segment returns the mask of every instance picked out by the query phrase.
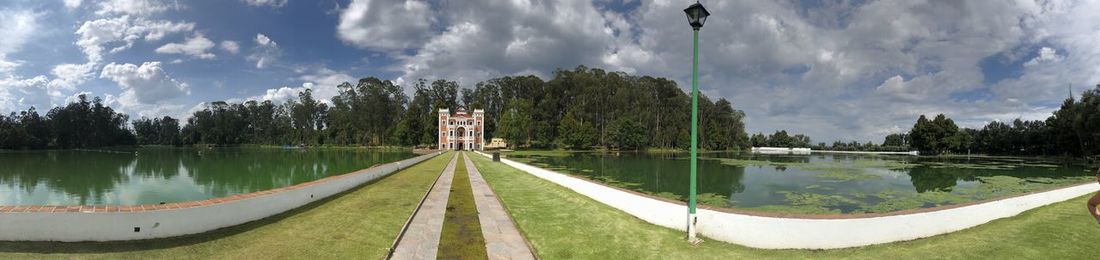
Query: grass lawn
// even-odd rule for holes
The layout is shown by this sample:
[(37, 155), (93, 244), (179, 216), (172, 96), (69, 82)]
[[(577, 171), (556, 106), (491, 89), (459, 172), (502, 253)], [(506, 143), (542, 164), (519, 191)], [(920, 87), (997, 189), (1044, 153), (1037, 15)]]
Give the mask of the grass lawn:
[(484, 238), (480, 226), (479, 216), (473, 196), (471, 182), (463, 159), (459, 158), (456, 165), (440, 239), (438, 258), (443, 259), (486, 259), (487, 257)]
[(126, 242), (85, 243), (27, 242), (0, 242), (0, 258), (105, 258), (109, 259), (126, 258), (153, 259), (177, 258), (230, 259), (256, 259), (289, 258), (299, 259), (332, 258), (374, 259), (383, 258), (403, 225), (416, 206), (423, 194), (450, 160), (454, 153), (446, 153), (392, 175), (363, 186), (279, 215), (242, 225), (201, 234), (174, 238)]
[(917, 259), (939, 258), (956, 259), (1096, 259), (1100, 251), (1100, 227), (1087, 213), (1084, 206), (1087, 197), (1082, 197), (1025, 212), (1015, 217), (1000, 220), (959, 232), (911, 241), (840, 250), (761, 250), (710, 240), (695, 247), (687, 243), (682, 232), (653, 225), (552, 183), (500, 163), (495, 163), (482, 156), (471, 156), (475, 164), (514, 218), (522, 232), (533, 245), (538, 255), (544, 259), (749, 259), (772, 258)]

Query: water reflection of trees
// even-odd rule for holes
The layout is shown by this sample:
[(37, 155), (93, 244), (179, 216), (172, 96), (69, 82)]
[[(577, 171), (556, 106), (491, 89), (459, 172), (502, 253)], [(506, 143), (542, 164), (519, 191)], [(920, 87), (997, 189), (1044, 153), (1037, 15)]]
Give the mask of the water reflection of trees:
[[(949, 163), (940, 167), (936, 167), (924, 165), (911, 168), (907, 172), (914, 187), (918, 193), (930, 191), (951, 191), (959, 181), (978, 181), (982, 177), (1005, 176), (1023, 179), (1034, 178), (1050, 178), (1055, 179), (1072, 177), (1087, 176), (1088, 172), (1083, 172), (1080, 167), (1064, 165), (1056, 168), (1039, 167), (1032, 165), (1020, 164), (1007, 166), (999, 162), (986, 161), (981, 164), (955, 165), (949, 164), (955, 160), (933, 159), (927, 160), (939, 163)], [(1008, 167), (1006, 168), (995, 168), (997, 167)]]
[(142, 149), (136, 152), (136, 157), (134, 160), (132, 174), (136, 176), (151, 178), (169, 179), (179, 175), (181, 163), (181, 154), (185, 154), (182, 149), (168, 148), (151, 148), (149, 149)]
[[(532, 156), (533, 162), (545, 164), (552, 168), (559, 168), (567, 172), (605, 181), (615, 185), (650, 193), (671, 193), (686, 199), (689, 192), (689, 160), (682, 160), (681, 156), (666, 154), (629, 153), (623, 152), (618, 156), (596, 153), (574, 153), (569, 156)], [(744, 177), (744, 168), (725, 165), (713, 160), (700, 160), (698, 164), (698, 181), (697, 194), (712, 193), (727, 196), (745, 191), (745, 185), (741, 182)]]
[(33, 152), (8, 152), (0, 153), (0, 172), (0, 183), (4, 183), (13, 189), (31, 192), (40, 184), (44, 184), (47, 188), (64, 193), (69, 197), (82, 204), (93, 204), (102, 203), (104, 194), (112, 191), (117, 184), (128, 180), (124, 170), (134, 161), (134, 155), (130, 153), (82, 151), (35, 151)]
[(412, 157), (412, 152), (392, 152), (353, 150), (308, 150), (250, 149), (217, 149), (215, 150), (192, 150), (180, 157), (184, 167), (196, 183), (204, 186), (209, 193), (219, 196), (257, 191), (293, 185), (361, 169), (377, 164), (395, 161)]
[(924, 167), (911, 169), (908, 174), (912, 184), (918, 193), (922, 193), (930, 191), (951, 191), (957, 184), (957, 179), (961, 176), (957, 176), (948, 171), (950, 169), (939, 169)]
[(165, 180), (184, 175), (205, 188), (205, 192), (217, 196), (250, 192), (292, 185), (366, 168), (376, 164), (395, 161), (413, 157), (411, 152), (348, 150), (288, 150), (266, 149), (208, 149), (204, 150), (160, 148), (149, 148), (130, 153), (83, 151), (60, 151), (0, 152), (0, 185), (30, 193), (41, 184), (53, 192), (61, 192), (71, 198), (71, 203), (88, 204), (102, 204), (106, 195), (126, 183), (131, 181), (130, 177)]

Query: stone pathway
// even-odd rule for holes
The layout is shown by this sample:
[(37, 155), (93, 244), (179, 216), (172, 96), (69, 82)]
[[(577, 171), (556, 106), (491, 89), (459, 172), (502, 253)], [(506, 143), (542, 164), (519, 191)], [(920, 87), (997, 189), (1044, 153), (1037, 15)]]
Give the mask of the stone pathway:
[(420, 209), (413, 218), (405, 234), (401, 237), (391, 259), (436, 259), (441, 233), (457, 161), (461, 157), (465, 162), (470, 181), (488, 257), (490, 259), (536, 259), (523, 237), (519, 232), (511, 218), (470, 159), (463, 153), (457, 153), (448, 165), (431, 190)]
[(462, 154), (472, 187), (475, 203), (477, 207), (482, 232), (485, 240), (488, 257), (490, 259), (534, 259), (534, 256), (523, 237), (518, 230), (507, 212), (471, 160), (464, 153)]
[(436, 259), (440, 237), (454, 173), (459, 156), (457, 153), (452, 159), (432, 188), (420, 209), (413, 218), (405, 233), (400, 239), (391, 259)]

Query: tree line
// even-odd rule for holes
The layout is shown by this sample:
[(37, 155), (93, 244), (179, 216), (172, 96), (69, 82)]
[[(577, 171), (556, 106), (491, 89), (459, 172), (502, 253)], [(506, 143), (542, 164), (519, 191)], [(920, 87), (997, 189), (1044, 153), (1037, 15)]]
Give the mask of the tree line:
[(0, 149), (45, 149), (49, 148), (68, 149), (89, 148), (120, 145), (133, 145), (137, 141), (135, 135), (128, 126), (128, 115), (118, 113), (108, 106), (104, 105), (101, 99), (97, 97), (89, 101), (86, 95), (79, 95), (76, 100), (64, 106), (51, 109), (44, 116), (39, 114), (34, 106), (18, 113), (12, 112), (7, 116), (0, 115)]
[(922, 114), (907, 135), (887, 136), (887, 142), (907, 144), (925, 154), (964, 153), (975, 153), (997, 155), (1023, 155), (1088, 157), (1100, 154), (1100, 84), (1093, 89), (1085, 91), (1080, 99), (1067, 98), (1058, 110), (1045, 120), (1025, 120), (1017, 119), (1010, 123), (995, 121), (991, 122), (979, 129), (960, 128), (949, 118), (941, 114), (930, 121)]
[[(631, 150), (650, 147), (687, 149), (690, 145), (691, 98), (672, 81), (664, 78), (630, 75), (620, 72), (612, 72), (580, 66), (572, 70), (557, 70), (549, 81), (544, 81), (534, 76), (505, 77), (488, 80), (462, 90), (462, 102), (465, 107), (485, 110), (487, 121), (485, 125), (486, 133), (509, 140), (510, 145), (539, 148), (561, 147), (579, 149), (602, 147)], [(734, 150), (746, 148), (750, 145), (743, 121), (745, 114), (733, 108), (733, 104), (725, 99), (711, 100), (703, 94), (699, 97), (699, 148), (714, 150)]]
[[(545, 81), (535, 76), (509, 76), (485, 80), (470, 88), (461, 88), (457, 82), (440, 79), (431, 82), (420, 80), (414, 83), (412, 99), (406, 96), (402, 87), (390, 81), (371, 77), (362, 79), (357, 84), (345, 83), (338, 86), (340, 93), (328, 104), (316, 101), (309, 90), (299, 93), (299, 98), (283, 104), (253, 101), (236, 104), (215, 102), (205, 109), (195, 112), (183, 128), (181, 141), (185, 144), (291, 144), (382, 145), (435, 147), (438, 133), (438, 109), (484, 109), (486, 118), (484, 129), (486, 138), (503, 137), (514, 147), (588, 149), (599, 147), (629, 150), (648, 148), (687, 148), (690, 143), (690, 97), (671, 80), (646, 76), (636, 76), (580, 66), (573, 70), (557, 70), (552, 79)], [(700, 148), (716, 150), (735, 150), (749, 146), (743, 122), (744, 114), (724, 98), (712, 103), (706, 96), (700, 96)]]
[[(441, 79), (433, 81), (419, 80), (412, 84), (413, 96), (409, 98), (402, 87), (391, 81), (370, 77), (337, 86), (339, 93), (328, 102), (317, 101), (309, 88), (299, 93), (298, 98), (279, 103), (271, 101), (211, 102), (185, 120), (168, 117), (135, 119), (130, 130), (125, 115), (114, 113), (111, 121), (97, 125), (111, 125), (118, 129), (110, 133), (121, 137), (98, 134), (93, 138), (77, 139), (87, 143), (72, 144), (54, 134), (82, 128), (37, 129), (36, 120), (52, 120), (52, 116), (41, 118), (32, 109), (0, 119), (0, 148), (13, 149), (65, 148), (139, 144), (144, 145), (236, 145), (240, 144), (410, 146), (435, 147), (438, 133), (438, 109), (484, 109), (486, 118), (484, 129), (486, 138), (503, 137), (513, 146), (525, 148), (616, 149), (673, 148), (686, 149), (690, 144), (691, 97), (669, 79), (616, 72), (579, 66), (572, 70), (556, 70), (548, 81), (532, 75), (499, 77), (480, 82), (471, 87), (461, 88), (457, 82)], [(699, 144), (701, 149), (720, 150), (735, 150), (748, 147), (750, 143), (743, 121), (745, 114), (726, 99), (711, 100), (703, 94), (699, 96)], [(103, 106), (97, 97), (93, 107), (111, 108)], [(27, 137), (48, 132), (49, 136)]]
[(753, 147), (775, 147), (798, 148), (808, 148), (812, 147), (810, 137), (802, 134), (796, 134), (792, 136), (785, 130), (779, 130), (773, 134), (767, 135), (760, 133), (755, 134), (750, 137), (750, 142)]

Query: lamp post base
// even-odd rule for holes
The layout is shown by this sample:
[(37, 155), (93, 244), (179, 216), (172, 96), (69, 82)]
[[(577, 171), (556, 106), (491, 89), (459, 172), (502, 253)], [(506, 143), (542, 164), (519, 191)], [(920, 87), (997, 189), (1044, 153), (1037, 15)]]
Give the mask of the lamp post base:
[(688, 236), (687, 238), (688, 242), (694, 245), (702, 242), (702, 239), (697, 237), (697, 231), (696, 226), (697, 218), (695, 213), (689, 213), (688, 218)]

